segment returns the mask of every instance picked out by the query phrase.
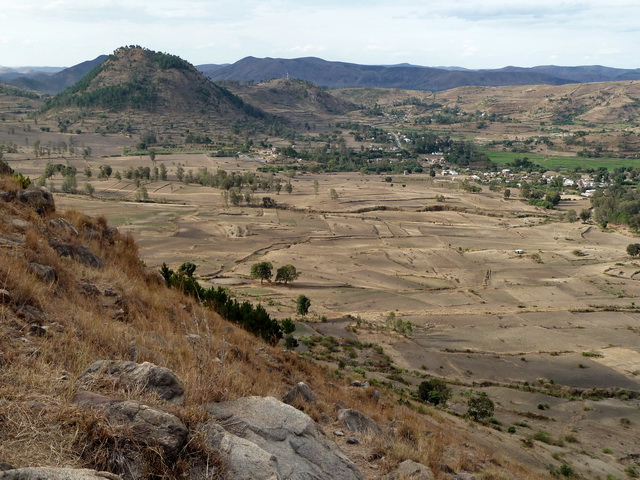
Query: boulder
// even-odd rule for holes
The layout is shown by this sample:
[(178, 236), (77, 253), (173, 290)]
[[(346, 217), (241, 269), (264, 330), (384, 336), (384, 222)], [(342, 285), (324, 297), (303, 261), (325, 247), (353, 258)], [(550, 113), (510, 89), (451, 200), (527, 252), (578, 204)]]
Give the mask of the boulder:
[(476, 480), (475, 476), (469, 473), (465, 472), (461, 473), (459, 473), (450, 478), (452, 479), (450, 480)]
[(19, 202), (29, 205), (35, 209), (39, 214), (43, 215), (51, 213), (55, 211), (55, 205), (52, 193), (44, 187), (40, 187), (35, 189), (20, 190), (4, 192), (0, 193), (0, 199), (6, 202)]
[(88, 469), (59, 468), (39, 467), (30, 467), (0, 471), (0, 480), (121, 480), (121, 476), (106, 472), (100, 472)]
[(30, 262), (28, 266), (29, 271), (41, 280), (47, 283), (52, 283), (58, 281), (58, 276), (56, 270), (52, 267), (39, 264), (40, 263)]
[(307, 403), (316, 403), (317, 399), (315, 394), (308, 385), (303, 382), (300, 382), (290, 390), (284, 397), (282, 401), (285, 403), (290, 405), (297, 399)]
[(74, 244), (63, 242), (51, 241), (50, 246), (61, 256), (68, 257), (87, 266), (97, 268), (104, 268), (104, 261), (92, 252), (86, 247), (84, 245)]
[(342, 452), (334, 442), (327, 438), (318, 425), (306, 414), (272, 397), (245, 397), (233, 401), (207, 404), (206, 409), (228, 433), (249, 441), (275, 457), (277, 469), (275, 478), (296, 480), (307, 479), (321, 480), (326, 479), (365, 479), (353, 462)]
[(339, 411), (338, 420), (345, 428), (352, 432), (359, 433), (381, 434), (381, 428), (369, 417), (359, 411), (352, 409), (343, 409)]
[(85, 388), (90, 388), (93, 383), (107, 381), (129, 391), (141, 391), (154, 393), (160, 398), (173, 404), (180, 405), (184, 404), (184, 387), (176, 375), (169, 369), (146, 362), (140, 364), (131, 361), (111, 360), (98, 360), (89, 366), (79, 377)]
[(117, 399), (88, 392), (78, 392), (71, 401), (81, 407), (100, 410), (104, 412), (107, 420), (118, 436), (128, 440), (135, 444), (161, 448), (168, 460), (174, 460), (187, 441), (188, 430), (182, 422), (176, 416), (161, 409), (135, 401)]
[(74, 226), (67, 220), (63, 218), (56, 218), (49, 221), (49, 225), (55, 229), (63, 233), (67, 236), (72, 237), (78, 237), (78, 232)]
[(384, 477), (387, 480), (397, 480), (401, 479), (406, 480), (434, 480), (435, 478), (433, 471), (424, 465), (411, 460), (405, 460), (398, 465), (394, 470)]
[(251, 441), (245, 439), (229, 433), (218, 425), (208, 424), (206, 433), (208, 444), (226, 455), (226, 466), (230, 477), (234, 480), (276, 480), (281, 478), (279, 471), (277, 458)]

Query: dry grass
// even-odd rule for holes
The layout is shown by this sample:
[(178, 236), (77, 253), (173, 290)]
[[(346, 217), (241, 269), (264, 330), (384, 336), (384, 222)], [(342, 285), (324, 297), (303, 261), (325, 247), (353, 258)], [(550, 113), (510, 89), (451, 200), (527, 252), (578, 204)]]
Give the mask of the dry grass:
[[(465, 440), (462, 432), (451, 435), (445, 422), (396, 404), (394, 395), (384, 392), (379, 402), (363, 389), (350, 388), (323, 367), (289, 352), (268, 346), (185, 297), (164, 287), (140, 262), (134, 240), (109, 228), (103, 218), (93, 219), (74, 211), (54, 216), (68, 219), (81, 234), (64, 238), (68, 241), (82, 243), (106, 261), (105, 269), (94, 269), (58, 256), (48, 242), (61, 236), (46, 221), (14, 205), (0, 205), (4, 217), (21, 217), (33, 225), (19, 231), (6, 222), (0, 222), (0, 234), (16, 236), (24, 245), (0, 249), (0, 286), (11, 292), (11, 301), (0, 306), (2, 337), (0, 352), (0, 437), (11, 440), (0, 442), (0, 459), (16, 466), (60, 465), (85, 466), (124, 473), (133, 463), (123, 452), (144, 457), (150, 473), (175, 479), (191, 469), (212, 472), (210, 478), (221, 474), (220, 458), (206, 446), (196, 430), (205, 419), (203, 404), (251, 395), (283, 397), (289, 387), (303, 380), (320, 396), (316, 405), (297, 404), (328, 430), (333, 428), (336, 406), (355, 408), (367, 414), (392, 434), (363, 440), (361, 447), (365, 450), (358, 461), (365, 472), (368, 464), (376, 464), (382, 473), (408, 458), (430, 466), (438, 473), (444, 463), (456, 469), (480, 471), (493, 457), (478, 453), (474, 447), (458, 448)], [(195, 433), (175, 464), (168, 465), (153, 449), (130, 446), (94, 413), (82, 412), (69, 402), (80, 387), (77, 376), (97, 359), (148, 360), (174, 370), (186, 386), (186, 406), (171, 408)], [(55, 268), (59, 281), (47, 284), (27, 271), (29, 261)], [(50, 328), (44, 336), (30, 335), (30, 327), (34, 320), (20, 315), (20, 308), (36, 308), (45, 319), (37, 322)], [(101, 384), (102, 394), (158, 401), (139, 392), (122, 391), (114, 384)], [(495, 479), (510, 469), (493, 465)], [(90, 282), (102, 293), (89, 293), (82, 286)], [(86, 236), (87, 231), (99, 231), (99, 236)], [(537, 478), (522, 473), (521, 478)]]

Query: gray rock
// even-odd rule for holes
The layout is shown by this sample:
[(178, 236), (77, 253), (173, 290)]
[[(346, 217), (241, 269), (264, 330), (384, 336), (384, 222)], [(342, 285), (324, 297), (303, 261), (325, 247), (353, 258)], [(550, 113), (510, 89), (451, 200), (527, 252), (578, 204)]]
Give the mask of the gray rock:
[(58, 279), (57, 271), (52, 267), (43, 265), (34, 262), (30, 262), (28, 266), (29, 271), (44, 282), (51, 283), (56, 282)]
[(226, 455), (226, 466), (230, 477), (234, 480), (275, 480), (281, 478), (276, 457), (249, 440), (231, 434), (218, 425), (209, 424), (206, 431), (208, 444)]
[(176, 375), (169, 369), (146, 362), (140, 364), (131, 361), (109, 360), (98, 360), (89, 366), (79, 377), (85, 388), (89, 388), (97, 382), (109, 381), (121, 388), (131, 391), (141, 391), (155, 393), (160, 398), (173, 404), (180, 405), (184, 404), (184, 387)]
[(61, 256), (68, 257), (87, 266), (97, 268), (104, 268), (104, 261), (83, 245), (67, 243), (63, 242), (51, 241), (50, 246)]
[(55, 211), (55, 204), (51, 192), (44, 187), (40, 187), (35, 189), (20, 190), (4, 192), (0, 193), (0, 200), (7, 202), (18, 202), (26, 204), (34, 208), (39, 214), (43, 215), (51, 213)]
[(207, 410), (227, 432), (252, 442), (276, 458), (278, 469), (278, 479), (302, 480), (311, 479), (318, 480), (339, 478), (344, 480), (365, 478), (356, 466), (338, 447), (335, 443), (327, 438), (317, 424), (306, 414), (272, 397), (245, 397), (233, 401), (206, 405)]
[(13, 226), (20, 229), (24, 229), (28, 228), (31, 224), (30, 222), (17, 218), (13, 218), (9, 220), (9, 223)]
[(300, 382), (290, 390), (284, 397), (282, 401), (287, 404), (291, 404), (297, 399), (301, 400), (307, 403), (316, 403), (317, 399), (315, 394), (308, 385), (303, 382)]
[(88, 392), (79, 392), (73, 397), (72, 402), (84, 408), (90, 408), (103, 411), (109, 424), (123, 439), (127, 439), (135, 444), (161, 448), (167, 460), (174, 460), (187, 441), (188, 431), (184, 424), (174, 415), (155, 407), (134, 401), (117, 399)]
[(435, 477), (432, 471), (424, 465), (411, 460), (405, 460), (396, 467), (392, 472), (385, 476), (385, 480), (395, 480), (399, 479), (408, 480), (434, 480)]
[(345, 428), (352, 432), (359, 433), (381, 434), (381, 430), (377, 424), (371, 418), (356, 410), (352, 409), (343, 409), (339, 411), (338, 420)]
[(30, 305), (23, 305), (18, 307), (16, 313), (21, 317), (27, 320), (32, 323), (43, 324), (48, 320), (46, 313), (42, 311), (37, 308)]
[(27, 468), (23, 468), (0, 471), (0, 480), (121, 480), (121, 476), (106, 472), (99, 472), (94, 470), (86, 469), (58, 468), (40, 467), (31, 467)]
[(465, 472), (461, 473), (459, 473), (450, 478), (452, 479), (450, 480), (476, 480), (475, 476), (469, 473)]
[(349, 437), (348, 439), (347, 437), (346, 443), (351, 445), (355, 445), (360, 443), (358, 439), (355, 437)]
[(0, 471), (1, 471), (11, 470), (15, 468), (11, 465), (5, 462), (0, 461)]
[(78, 237), (78, 232), (74, 226), (70, 222), (63, 218), (57, 218), (49, 220), (49, 225), (55, 229), (69, 236)]
[(341, 437), (345, 435), (343, 431), (341, 430), (336, 430), (332, 433), (336, 436), (337, 436)]
[(89, 295), (100, 295), (101, 293), (100, 289), (95, 285), (93, 284), (88, 283), (85, 283), (81, 284), (81, 287), (84, 292), (85, 293)]

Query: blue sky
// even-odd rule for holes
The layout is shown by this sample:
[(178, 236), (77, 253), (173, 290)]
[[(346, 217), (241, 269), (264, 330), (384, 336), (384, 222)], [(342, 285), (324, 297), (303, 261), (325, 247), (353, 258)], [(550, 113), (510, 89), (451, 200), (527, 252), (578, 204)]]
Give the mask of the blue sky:
[(409, 63), (428, 66), (460, 66), (468, 68), (498, 68), (509, 65), (523, 66), (546, 65), (602, 65), (625, 68), (640, 67), (636, 54), (640, 39), (640, 29), (636, 25), (640, 15), (640, 3), (636, 0), (527, 0), (517, 1), (489, 0), (390, 1), (368, 0), (276, 0), (268, 2), (253, 0), (38, 0), (2, 0), (0, 39), (0, 66), (69, 66), (112, 52), (120, 46), (135, 44), (178, 55), (194, 64), (215, 63), (232, 63), (246, 56), (292, 58), (315, 55), (327, 60), (369, 64)]

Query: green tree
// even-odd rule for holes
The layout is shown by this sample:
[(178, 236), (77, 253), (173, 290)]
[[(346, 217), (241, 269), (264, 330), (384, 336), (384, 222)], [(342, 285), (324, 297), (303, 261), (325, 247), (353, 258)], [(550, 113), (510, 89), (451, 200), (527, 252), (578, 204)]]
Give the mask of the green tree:
[(494, 403), (484, 391), (483, 393), (473, 395), (469, 398), (467, 415), (476, 421), (493, 416), (494, 411)]
[(421, 382), (418, 388), (418, 396), (422, 401), (434, 404), (434, 405), (445, 404), (451, 396), (451, 390), (443, 380), (436, 378), (430, 378), (429, 380)]
[(260, 262), (252, 265), (250, 275), (251, 279), (260, 279), (261, 285), (262, 285), (264, 280), (270, 281), (272, 276), (272, 272), (273, 266), (271, 262)]
[(285, 185), (285, 191), (289, 194), (291, 194), (293, 190), (293, 186), (292, 186), (291, 182), (287, 182)]
[(183, 167), (179, 165), (176, 170), (176, 176), (178, 180), (178, 181), (182, 182), (184, 178), (184, 169)]
[(584, 209), (582, 209), (579, 215), (579, 216), (583, 223), (587, 223), (587, 222), (591, 217), (592, 213), (590, 209), (586, 208)]
[(296, 311), (299, 315), (306, 316), (308, 312), (311, 305), (311, 302), (309, 298), (302, 294), (297, 297), (296, 304)]
[(149, 196), (146, 188), (144, 185), (140, 185), (136, 192), (136, 201), (140, 202), (144, 202), (149, 200)]
[(313, 188), (314, 194), (317, 198), (319, 191), (319, 184), (317, 178), (313, 183)]
[(640, 255), (640, 244), (636, 243), (632, 244), (629, 244), (626, 249), (626, 251), (629, 256), (636, 257)]
[(503, 198), (505, 199), (509, 199), (511, 195), (511, 190), (507, 188), (507, 189), (504, 190), (503, 194)]
[(159, 166), (159, 176), (161, 180), (166, 181), (167, 179), (167, 171), (166, 167), (164, 163), (161, 163)]
[(339, 197), (338, 193), (337, 192), (334, 188), (331, 188), (329, 191), (329, 195), (331, 199), (332, 200), (334, 201), (338, 199)]
[(92, 176), (92, 171), (90, 167), (85, 167), (84, 171), (84, 175), (88, 178), (91, 178)]
[(575, 210), (573, 209), (571, 209), (566, 212), (565, 217), (568, 222), (573, 223), (577, 221), (578, 220), (578, 216)]
[(149, 149), (149, 156), (151, 161), (154, 162), (155, 162), (156, 155), (156, 151), (153, 149)]
[(285, 285), (290, 282), (292, 282), (298, 278), (300, 274), (294, 266), (290, 264), (288, 264), (278, 268), (276, 274), (275, 281), (284, 283)]
[(87, 182), (86, 182), (84, 186), (84, 190), (87, 195), (92, 196), (95, 194), (95, 189), (91, 183)]
[(68, 193), (76, 193), (77, 191), (77, 180), (75, 175), (69, 175), (64, 178), (61, 188), (63, 192)]

